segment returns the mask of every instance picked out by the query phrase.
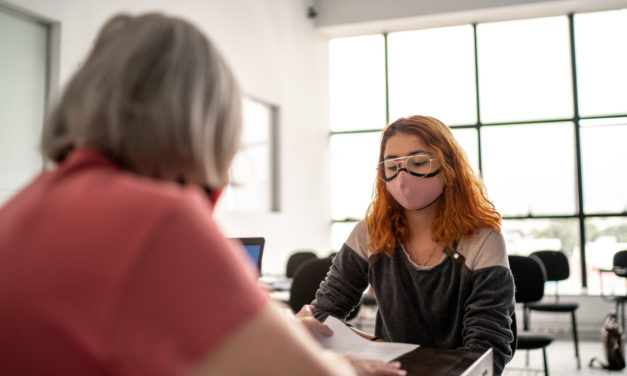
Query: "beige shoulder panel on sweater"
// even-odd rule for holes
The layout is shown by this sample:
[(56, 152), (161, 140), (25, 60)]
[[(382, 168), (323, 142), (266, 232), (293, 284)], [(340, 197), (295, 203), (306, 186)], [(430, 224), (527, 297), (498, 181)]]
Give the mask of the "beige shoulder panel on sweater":
[(368, 249), (367, 245), (368, 243), (368, 234), (367, 225), (364, 219), (356, 225), (346, 241), (346, 244), (358, 254), (367, 262), (372, 253)]
[(465, 258), (467, 267), (472, 271), (493, 266), (503, 266), (509, 268), (505, 242), (502, 234), (490, 228), (481, 228), (470, 237), (461, 239), (458, 250)]
[[(462, 239), (458, 247), (458, 252), (465, 256), (466, 265), (471, 271), (498, 265), (509, 268), (504, 238), (501, 234), (490, 228), (481, 228), (470, 237)], [(368, 261), (372, 253), (367, 247), (368, 241), (368, 233), (366, 221), (362, 220), (356, 225), (346, 241), (346, 244), (360, 256), (363, 260)]]

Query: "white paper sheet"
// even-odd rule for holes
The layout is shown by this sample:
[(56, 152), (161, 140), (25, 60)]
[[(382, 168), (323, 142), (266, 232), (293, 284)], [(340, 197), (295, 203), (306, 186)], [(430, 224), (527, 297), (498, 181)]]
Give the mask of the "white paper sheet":
[(353, 356), (357, 358), (381, 360), (381, 361), (388, 362), (418, 347), (419, 345), (412, 344), (370, 341), (360, 336), (338, 319), (332, 316), (328, 316), (324, 323), (332, 329), (334, 334), (329, 337), (323, 337), (318, 339), (322, 346), (333, 351)]

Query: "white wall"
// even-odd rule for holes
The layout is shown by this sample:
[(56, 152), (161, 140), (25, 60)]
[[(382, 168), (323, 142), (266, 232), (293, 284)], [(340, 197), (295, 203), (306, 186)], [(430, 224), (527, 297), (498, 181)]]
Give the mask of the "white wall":
[(266, 236), (267, 245), (263, 270), (269, 272), (283, 272), (287, 254), (297, 248), (312, 248), (325, 255), (330, 249), (330, 204), (328, 144), (327, 65), (326, 41), (317, 34), (311, 21), (307, 19), (305, 2), (298, 0), (239, 0), (217, 1), (181, 0), (4, 0), (6, 4), (60, 23), (59, 81), (62, 86), (69, 78), (86, 54), (102, 23), (115, 13), (122, 11), (133, 13), (155, 10), (183, 17), (193, 22), (206, 32), (223, 53), (239, 80), (245, 94), (278, 105), (280, 109), (280, 139), (281, 213), (216, 213), (216, 217), (228, 236)]

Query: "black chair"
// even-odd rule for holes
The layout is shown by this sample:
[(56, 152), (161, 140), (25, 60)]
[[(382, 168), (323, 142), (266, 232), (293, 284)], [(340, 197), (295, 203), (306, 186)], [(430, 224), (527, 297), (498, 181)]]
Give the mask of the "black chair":
[(317, 255), (311, 251), (297, 251), (292, 253), (288, 259), (286, 266), (286, 278), (293, 278), (295, 272), (300, 265), (307, 260), (316, 259)]
[(552, 250), (543, 250), (534, 252), (530, 255), (537, 258), (543, 263), (547, 277), (547, 281), (555, 282), (555, 291), (554, 302), (536, 302), (527, 304), (527, 309), (523, 312), (524, 318), (524, 322), (529, 323), (531, 311), (562, 313), (570, 313), (571, 317), (571, 327), (574, 341), (577, 369), (581, 368), (580, 363), (580, 359), (576, 311), (579, 307), (579, 303), (569, 302), (559, 302), (558, 282), (569, 278), (570, 274), (569, 260), (563, 252)]
[[(620, 277), (627, 278), (627, 250), (622, 250), (614, 254), (613, 259), (613, 271), (616, 275)], [(625, 303), (627, 300), (627, 296), (615, 296), (611, 298), (615, 301), (616, 308), (615, 308), (617, 316), (620, 320), (624, 332), (625, 330)]]
[[(314, 299), (317, 291), (320, 285), (324, 280), (332, 264), (333, 258), (331, 257), (306, 260), (303, 264), (299, 266), (294, 274), (293, 280), (290, 291), (289, 306), (295, 314), (306, 304), (310, 304)], [(361, 307), (361, 301), (349, 314), (344, 321), (350, 321), (356, 317)]]
[(306, 304), (310, 304), (313, 300), (321, 282), (324, 280), (332, 264), (332, 258), (319, 258), (310, 259), (303, 262), (294, 273), (290, 293), (289, 305), (295, 314)]
[[(527, 304), (539, 301), (543, 298), (544, 292), (544, 284), (546, 280), (546, 272), (543, 265), (537, 258), (531, 257), (512, 255), (508, 255), (510, 268), (514, 277), (516, 291), (515, 293), (516, 303), (523, 303), (523, 313), (527, 308)], [(539, 333), (535, 333), (528, 331), (528, 322), (523, 321), (523, 326), (524, 330), (517, 332), (518, 340), (517, 349), (524, 350), (542, 349), (545, 375), (549, 375), (547, 362), (546, 347), (552, 343), (555, 338), (549, 335)]]

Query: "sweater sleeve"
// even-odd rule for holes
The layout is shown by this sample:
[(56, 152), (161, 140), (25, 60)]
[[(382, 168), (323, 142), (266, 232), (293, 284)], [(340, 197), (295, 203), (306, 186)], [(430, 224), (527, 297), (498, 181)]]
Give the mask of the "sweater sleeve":
[(463, 323), (463, 339), (464, 347), (473, 350), (484, 351), (491, 347), (494, 353), (494, 375), (500, 375), (505, 365), (511, 360), (515, 347), (515, 339), (511, 328), (515, 307), (514, 291), (515, 292), (513, 276), (508, 267), (505, 245), (501, 235), (491, 230), (482, 240), (477, 250), (477, 257), (471, 277), (472, 290), (465, 304)]
[(511, 328), (514, 311), (514, 291), (513, 278), (509, 269), (501, 266), (490, 267), (473, 273), (473, 291), (467, 301), (463, 322), (463, 331), (464, 347), (473, 350), (485, 351), (492, 346), (494, 354), (494, 375), (500, 375), (505, 365), (513, 356), (514, 337)]
[(312, 303), (316, 308), (314, 315), (318, 320), (323, 321), (329, 315), (337, 317), (343, 320), (357, 307), (368, 284), (368, 264), (359, 254), (346, 244), (345, 244), (336, 256), (330, 269), (325, 279), (316, 293), (315, 299)]

